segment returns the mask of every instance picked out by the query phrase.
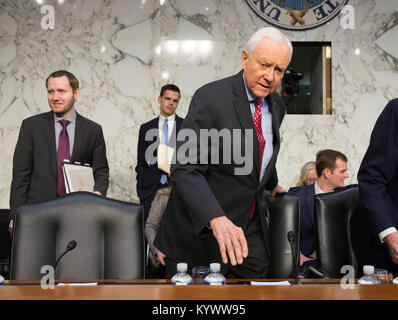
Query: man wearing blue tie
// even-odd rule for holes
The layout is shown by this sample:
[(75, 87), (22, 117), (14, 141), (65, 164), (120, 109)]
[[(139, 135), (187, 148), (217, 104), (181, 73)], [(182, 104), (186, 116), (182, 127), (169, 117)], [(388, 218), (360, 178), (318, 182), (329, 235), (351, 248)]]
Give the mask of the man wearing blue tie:
[[(175, 114), (180, 98), (180, 91), (178, 87), (173, 84), (167, 84), (162, 87), (158, 100), (160, 107), (160, 115), (157, 117), (141, 125), (139, 132), (139, 137), (137, 155), (137, 165), (135, 169), (137, 173), (137, 193), (141, 203), (144, 207), (144, 218), (147, 219), (152, 202), (155, 196), (156, 191), (161, 188), (167, 186), (168, 182), (168, 174), (160, 170), (157, 163), (151, 165), (148, 158), (146, 159), (145, 154), (148, 147), (154, 143), (159, 144), (164, 144), (173, 147), (176, 136), (180, 128), (183, 118), (179, 117)], [(158, 129), (158, 133), (155, 137), (154, 140), (150, 139), (146, 141), (145, 136), (150, 129)], [(156, 150), (154, 156), (158, 156)]]

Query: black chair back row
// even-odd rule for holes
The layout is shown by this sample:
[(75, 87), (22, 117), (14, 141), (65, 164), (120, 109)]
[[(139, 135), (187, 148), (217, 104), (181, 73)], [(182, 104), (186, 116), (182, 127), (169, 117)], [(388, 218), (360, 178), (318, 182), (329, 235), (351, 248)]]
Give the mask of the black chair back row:
[(76, 248), (63, 257), (56, 269), (55, 274), (55, 279), (131, 279), (144, 277), (144, 250), (143, 217), (142, 206), (135, 204), (106, 198), (87, 192), (77, 192), (55, 200), (38, 204), (21, 206), (18, 210), (14, 223), (11, 266), (11, 279), (25, 280), (42, 279), (41, 268), (46, 265), (54, 266), (57, 258), (65, 251), (68, 243), (74, 239), (77, 243)]
[(359, 192), (358, 184), (354, 184), (339, 189), (331, 193), (319, 194), (314, 197), (315, 229), (317, 260), (320, 267), (325, 276), (333, 278), (337, 278), (342, 276), (341, 267), (345, 265), (349, 265), (353, 267), (357, 276), (358, 273), (358, 264), (353, 250), (350, 223), (358, 204)]
[(0, 209), (0, 273), (5, 279), (9, 279), (9, 264), (11, 253), (11, 239), (10, 232), (8, 231), (9, 221), (8, 223), (10, 210), (8, 209)]
[[(269, 242), (271, 257), (271, 266), (269, 274), (269, 277), (274, 278), (294, 278), (299, 262), (299, 241), (300, 219), (299, 211), (300, 205), (300, 198), (297, 194), (289, 193), (277, 194), (274, 201), (269, 202), (269, 193), (265, 193), (269, 210)], [(295, 238), (292, 247), (288, 239), (288, 233), (292, 231), (294, 232)]]
[[(359, 191), (357, 183), (339, 189), (331, 193), (319, 194), (314, 196), (314, 222), (317, 259), (318, 267), (311, 266), (310, 269), (316, 277), (338, 278), (344, 275), (341, 271), (342, 266), (348, 265), (352, 266), (356, 276), (358, 276), (358, 263), (353, 248), (350, 227), (351, 218), (357, 208)], [(293, 276), (294, 268), (298, 266), (299, 260), (299, 241), (300, 219), (299, 220), (300, 197), (296, 194), (286, 193), (277, 195), (274, 201), (269, 203), (269, 227), (270, 239), (269, 239), (272, 262), (270, 276), (274, 278), (287, 278)], [(287, 239), (287, 232), (294, 231), (296, 235), (296, 240), (293, 246), (294, 260), (294, 264), (293, 262), (291, 246)]]
[[(72, 240), (77, 241), (77, 247), (66, 255), (56, 269), (55, 279), (127, 279), (144, 278), (144, 256), (143, 213), (141, 205), (101, 197), (87, 192), (79, 192), (48, 202), (20, 207), (16, 215), (12, 247), (11, 272), (11, 279), (26, 280), (40, 279), (44, 276), (40, 272), (44, 265), (54, 266), (56, 260), (65, 250), (68, 243)], [(343, 265), (351, 264), (356, 269), (357, 264), (351, 243), (350, 228), (350, 219), (357, 205), (358, 199), (358, 185), (352, 185), (328, 194), (316, 195), (314, 199), (317, 258), (320, 268), (319, 273), (326, 277), (341, 277), (340, 270)], [(274, 201), (267, 201), (269, 220), (269, 243), (272, 262), (269, 277), (276, 278), (290, 278), (294, 276), (299, 263), (300, 198), (297, 194), (285, 193), (277, 195)], [(292, 247), (288, 240), (288, 231), (293, 231), (296, 236)], [(268, 199), (269, 193), (263, 195)]]

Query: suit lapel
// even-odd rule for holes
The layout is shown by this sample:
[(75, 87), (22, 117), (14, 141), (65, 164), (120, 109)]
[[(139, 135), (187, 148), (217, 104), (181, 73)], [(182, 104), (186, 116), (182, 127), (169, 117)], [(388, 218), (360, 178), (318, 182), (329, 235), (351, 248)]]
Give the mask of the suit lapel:
[[(143, 139), (146, 141), (145, 144), (146, 145), (145, 150), (153, 143), (155, 143), (156, 149), (155, 147), (154, 156), (157, 157), (157, 153), (158, 147), (160, 143), (159, 128), (159, 116), (156, 118), (155, 118), (148, 123), (148, 126), (145, 132), (144, 133)], [(145, 136), (149, 130), (154, 130), (152, 129), (156, 129), (156, 134), (154, 138), (151, 138), (154, 140), (147, 141), (145, 140)]]
[(269, 96), (269, 97), (267, 100), (267, 102), (270, 108), (272, 116), (272, 125), (274, 140), (275, 140), (274, 149), (275, 151), (275, 146), (279, 146), (280, 142), (279, 123), (279, 110), (277, 106), (275, 101)]
[(275, 159), (276, 155), (276, 153), (279, 149), (280, 140), (279, 129), (279, 111), (278, 107), (276, 103), (272, 98), (270, 94), (266, 99), (272, 118), (272, 126), (274, 142), (273, 147), (273, 153), (270, 160), (268, 165), (265, 171), (261, 181), (259, 187), (260, 188), (264, 185), (267, 180), (270, 173), (276, 161)]
[(255, 178), (259, 181), (260, 171), (260, 154), (259, 145), (256, 133), (248, 99), (243, 80), (243, 70), (234, 78), (236, 79), (233, 85), (233, 91), (235, 98), (232, 102), (235, 111), (239, 120), (242, 130), (251, 129), (253, 134), (253, 143), (252, 147), (254, 160), (254, 165), (256, 169), (256, 173)]
[(176, 146), (177, 133), (179, 130), (181, 123), (182, 123), (181, 118), (179, 118), (176, 114), (175, 119), (175, 121), (171, 135), (169, 139), (169, 143), (168, 145), (173, 148), (177, 147)]
[(45, 115), (45, 119), (43, 129), (43, 133), (46, 140), (48, 146), (49, 158), (49, 159), (51, 170), (56, 177), (57, 175), (57, 154), (56, 150), (55, 133), (55, 129), (54, 116), (52, 110)]
[(85, 137), (86, 131), (86, 126), (84, 125), (85, 119), (76, 112), (76, 122), (75, 126), (74, 143), (71, 156), (70, 158), (71, 162), (76, 161), (79, 159), (80, 151), (83, 144), (84, 146), (83, 139)]

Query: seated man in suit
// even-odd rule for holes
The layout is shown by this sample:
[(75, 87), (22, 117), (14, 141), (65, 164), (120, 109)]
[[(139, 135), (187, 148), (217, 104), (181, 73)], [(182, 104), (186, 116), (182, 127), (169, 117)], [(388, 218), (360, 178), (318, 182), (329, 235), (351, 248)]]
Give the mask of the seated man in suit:
[[(155, 144), (165, 144), (175, 148), (175, 138), (184, 119), (175, 114), (180, 98), (180, 91), (178, 87), (173, 84), (167, 84), (162, 87), (158, 98), (158, 102), (160, 106), (160, 115), (157, 117), (141, 125), (139, 132), (139, 137), (137, 155), (137, 165), (135, 169), (137, 173), (136, 177), (137, 181), (137, 193), (141, 203), (144, 207), (144, 218), (147, 219), (151, 205), (157, 190), (167, 186), (168, 180), (168, 175), (158, 168), (158, 163), (149, 163), (146, 157), (147, 149), (155, 142), (151, 139), (146, 139), (147, 132), (156, 128)], [(157, 155), (155, 149), (155, 156)]]
[(379, 268), (387, 269), (396, 276), (398, 275), (398, 181), (398, 99), (392, 99), (381, 113), (374, 126), (368, 148), (365, 154), (358, 172), (359, 194), (359, 202), (358, 209), (352, 220), (351, 226), (356, 233), (353, 238), (359, 265), (369, 264)]
[(92, 166), (95, 184), (93, 190), (97, 194), (105, 196), (109, 185), (109, 171), (105, 143), (101, 126), (77, 113), (75, 109), (75, 102), (79, 95), (79, 82), (73, 74), (63, 69), (50, 74), (46, 81), (49, 105), (52, 111), (32, 116), (23, 121), (21, 127), (13, 158), (13, 175), (10, 194), (10, 220), (9, 227), (12, 231), (13, 222), (17, 208), (22, 205), (43, 202), (65, 195), (65, 187), (62, 170), (62, 161), (67, 158), (72, 162), (88, 163)]
[(300, 194), (300, 267), (305, 263), (314, 263), (316, 258), (314, 232), (314, 203), (313, 198), (315, 194), (331, 192), (336, 188), (344, 186), (344, 180), (348, 178), (347, 167), (347, 158), (345, 155), (338, 151), (328, 149), (322, 150), (317, 153), (315, 166), (318, 177), (315, 183), (306, 186), (289, 188), (289, 192)]

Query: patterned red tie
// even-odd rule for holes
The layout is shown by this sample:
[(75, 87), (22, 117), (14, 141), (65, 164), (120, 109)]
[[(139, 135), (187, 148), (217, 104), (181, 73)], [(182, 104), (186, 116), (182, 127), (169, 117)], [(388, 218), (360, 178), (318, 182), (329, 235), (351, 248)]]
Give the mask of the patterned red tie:
[[(255, 112), (254, 117), (253, 119), (256, 131), (260, 149), (260, 176), (261, 174), (262, 160), (266, 142), (264, 137), (263, 135), (261, 123), (261, 111), (262, 101), (261, 99), (257, 99), (253, 101), (255, 108)], [(252, 208), (249, 219), (252, 219), (253, 217), (256, 203), (256, 199), (254, 199), (253, 207)]]
[(67, 130), (67, 126), (70, 122), (67, 120), (62, 119), (58, 121), (63, 127), (61, 132), (59, 136), (58, 147), (58, 175), (57, 194), (61, 196), (66, 194), (65, 186), (62, 169), (62, 163), (64, 159), (70, 159), (70, 151), (69, 138)]

